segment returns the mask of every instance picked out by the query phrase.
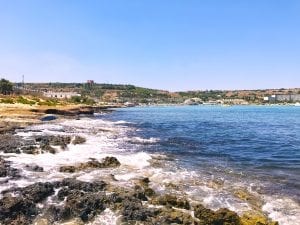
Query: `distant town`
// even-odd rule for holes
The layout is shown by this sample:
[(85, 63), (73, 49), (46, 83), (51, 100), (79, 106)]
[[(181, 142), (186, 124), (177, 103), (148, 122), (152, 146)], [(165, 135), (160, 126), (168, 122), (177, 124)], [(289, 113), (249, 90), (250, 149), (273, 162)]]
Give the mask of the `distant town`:
[(2, 78), (0, 86), (6, 84), (10, 84), (10, 89), (0, 87), (1, 96), (0, 97), (0, 102), (7, 102), (9, 97), (13, 99), (18, 96), (30, 96), (43, 99), (48, 102), (66, 101), (77, 104), (118, 104), (128, 106), (162, 104), (174, 104), (197, 105), (203, 104), (214, 105), (237, 105), (260, 104), (300, 104), (300, 88), (286, 89), (245, 90), (205, 90), (199, 91), (173, 92), (144, 88), (131, 85), (107, 84), (101, 84), (97, 83), (92, 80), (88, 80), (82, 83), (26, 83), (22, 82), (18, 83), (12, 83)]

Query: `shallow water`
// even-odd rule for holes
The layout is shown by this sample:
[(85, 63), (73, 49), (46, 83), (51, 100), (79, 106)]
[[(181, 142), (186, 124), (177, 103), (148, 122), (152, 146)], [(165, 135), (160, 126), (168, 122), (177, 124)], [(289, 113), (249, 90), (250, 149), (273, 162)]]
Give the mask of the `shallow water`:
[[(38, 134), (73, 135), (80, 135), (87, 139), (86, 143), (79, 145), (68, 145), (67, 149), (61, 150), (56, 154), (45, 153), (37, 155), (21, 154), (2, 154), (10, 161), (14, 167), (22, 169), (22, 178), (18, 180), (11, 180), (7, 183), (0, 184), (0, 191), (16, 186), (22, 187), (38, 181), (52, 181), (61, 179), (68, 176), (74, 176), (83, 181), (103, 180), (123, 186), (132, 187), (137, 178), (149, 176), (151, 186), (155, 191), (163, 193), (171, 190), (180, 195), (184, 195), (193, 201), (197, 201), (213, 209), (226, 207), (236, 211), (240, 214), (249, 210), (261, 210), (274, 220), (278, 220), (280, 224), (294, 225), (299, 224), (300, 218), (299, 192), (300, 178), (300, 108), (294, 107), (238, 107), (195, 106), (191, 107), (156, 107), (120, 109), (113, 113), (79, 120), (58, 121), (30, 127), (17, 133), (24, 139)], [(58, 172), (59, 167), (87, 161), (92, 157), (99, 160), (109, 155), (117, 157), (122, 164), (120, 168), (85, 171), (68, 174)], [(95, 224), (99, 221), (105, 221), (107, 225), (117, 223), (117, 215), (108, 210), (97, 217)], [(44, 172), (40, 173), (28, 171), (24, 166), (34, 164), (44, 167)], [(117, 181), (113, 180), (111, 174)]]

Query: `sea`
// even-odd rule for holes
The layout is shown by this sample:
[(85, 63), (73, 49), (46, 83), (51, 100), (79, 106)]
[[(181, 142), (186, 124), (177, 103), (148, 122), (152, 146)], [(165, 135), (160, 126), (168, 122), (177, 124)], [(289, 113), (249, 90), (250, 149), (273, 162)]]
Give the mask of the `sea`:
[[(261, 212), (271, 219), (279, 222), (280, 225), (300, 225), (300, 107), (290, 106), (201, 106), (164, 106), (121, 108), (111, 113), (97, 114), (93, 117), (76, 120), (63, 120), (31, 126), (23, 130), (18, 131), (17, 135), (25, 139), (39, 134), (58, 135), (81, 135), (87, 139), (86, 143), (79, 145), (70, 145), (64, 150), (58, 150), (57, 154), (48, 153), (35, 155), (23, 154), (6, 154), (7, 159), (11, 162), (14, 167), (22, 169), (23, 178), (18, 180), (11, 180), (4, 184), (0, 184), (0, 191), (17, 186), (22, 187), (35, 182), (57, 180), (70, 176), (70, 174), (60, 173), (57, 169), (63, 165), (71, 165), (89, 160), (90, 158), (101, 159), (108, 155), (117, 157), (121, 164), (121, 168), (86, 171), (80, 171), (71, 175), (83, 181), (104, 180), (114, 177), (110, 182), (129, 188), (133, 186), (136, 179), (147, 176), (150, 180), (150, 185), (157, 193), (165, 193), (171, 190), (177, 195), (184, 196), (194, 202), (198, 202), (214, 210), (225, 207), (235, 211), (241, 215), (246, 212)], [(97, 218), (104, 224), (115, 224), (118, 218), (112, 211), (106, 211)], [(24, 169), (27, 164), (36, 164), (44, 168), (44, 173), (37, 173)]]

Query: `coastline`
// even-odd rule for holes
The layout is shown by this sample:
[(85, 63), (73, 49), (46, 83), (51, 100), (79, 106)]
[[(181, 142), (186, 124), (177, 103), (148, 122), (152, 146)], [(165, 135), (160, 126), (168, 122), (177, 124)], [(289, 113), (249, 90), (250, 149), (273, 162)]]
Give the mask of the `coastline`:
[[(122, 224), (135, 224), (136, 220), (140, 224), (225, 224), (262, 224), (269, 225), (278, 223), (271, 221), (260, 211), (239, 215), (227, 209), (222, 209), (215, 211), (206, 208), (198, 202), (192, 201), (183, 195), (169, 194), (176, 193), (176, 186), (171, 183), (167, 190), (168, 194), (155, 191), (152, 187), (152, 181), (147, 177), (138, 177), (130, 187), (119, 185), (120, 177), (111, 176), (111, 170), (117, 169), (124, 166), (124, 169), (128, 167), (126, 159), (121, 160), (108, 153), (104, 153), (102, 158), (90, 159), (86, 161), (65, 165), (58, 168), (65, 178), (50, 182), (36, 182), (27, 186), (21, 187), (4, 192), (1, 201), (2, 212), (5, 216), (0, 218), (4, 224), (16, 223), (21, 224), (44, 224), (72, 222), (78, 224), (101, 220), (102, 216), (111, 215), (111, 221)], [(18, 111), (14, 108), (8, 110), (6, 115), (1, 113), (3, 122), (7, 122), (11, 128), (3, 131), (3, 136), (11, 133), (11, 136), (15, 136), (12, 131), (32, 126), (45, 124), (40, 119), (49, 108), (38, 109), (29, 107)], [(84, 138), (74, 144), (77, 136), (83, 134), (73, 133), (54, 137), (48, 134), (41, 137), (49, 144), (42, 150), (40, 139), (35, 139), (35, 144), (39, 145), (38, 149), (45, 152), (36, 152), (24, 153), (24, 149), (21, 154), (27, 154), (33, 159), (35, 155), (55, 155), (67, 153), (69, 146), (73, 148), (85, 143)], [(78, 121), (76, 116), (82, 112), (88, 115), (92, 115), (91, 111), (81, 108), (59, 108), (57, 112), (61, 115), (60, 119), (46, 124), (58, 125), (66, 120), (69, 126)], [(22, 175), (11, 165), (11, 161), (7, 160), (6, 154), (1, 154), (1, 165), (8, 178), (7, 183), (11, 179), (22, 179)], [(108, 174), (107, 178), (101, 181), (84, 181), (76, 179), (77, 173), (84, 171), (104, 173), (105, 169)], [(31, 212), (19, 211), (14, 208), (18, 203), (30, 207)], [(160, 159), (146, 158), (149, 156), (141, 155), (146, 164), (151, 159), (155, 165), (162, 163)], [(36, 206), (45, 203), (50, 197), (52, 201), (56, 201), (56, 205), (46, 205), (41, 208)], [(239, 192), (240, 197), (245, 199), (254, 197), (245, 192)], [(108, 132), (105, 122), (101, 128), (99, 136), (106, 132)], [(40, 133), (41, 127), (22, 133), (27, 136), (28, 132)], [(60, 147), (55, 154), (50, 152), (53, 145)], [(42, 168), (35, 168), (34, 173), (39, 173)], [(9, 156), (17, 157), (17, 153), (11, 152)], [(86, 206), (82, 206), (80, 202), (84, 202)], [(36, 196), (33, 200), (30, 196)], [(10, 193), (15, 193), (11, 197)], [(20, 146), (12, 146), (15, 148)]]

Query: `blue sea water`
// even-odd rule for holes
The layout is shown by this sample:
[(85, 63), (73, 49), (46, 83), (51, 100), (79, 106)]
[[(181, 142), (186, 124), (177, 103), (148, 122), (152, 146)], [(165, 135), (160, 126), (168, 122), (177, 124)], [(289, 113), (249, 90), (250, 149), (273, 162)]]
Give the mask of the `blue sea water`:
[(203, 175), (221, 177), (235, 182), (255, 183), (261, 185), (260, 192), (272, 195), (280, 195), (289, 196), (299, 204), (300, 200), (300, 107), (286, 106), (234, 106), (230, 107), (214, 106), (173, 106), (171, 107), (142, 107), (118, 109), (116, 112), (105, 116), (108, 120), (117, 121), (122, 120), (128, 122), (127, 126), (134, 128), (127, 136), (142, 138), (146, 140), (160, 140), (155, 142), (148, 142), (137, 145), (127, 145), (128, 150), (143, 151), (154, 153), (162, 153), (173, 157), (179, 167), (198, 172)]

